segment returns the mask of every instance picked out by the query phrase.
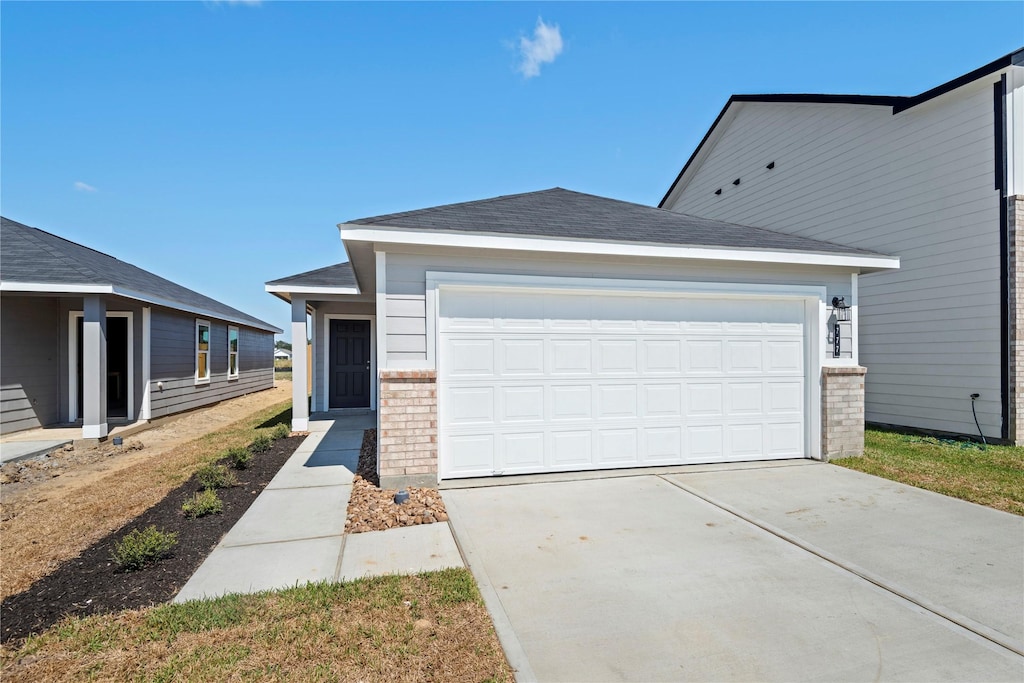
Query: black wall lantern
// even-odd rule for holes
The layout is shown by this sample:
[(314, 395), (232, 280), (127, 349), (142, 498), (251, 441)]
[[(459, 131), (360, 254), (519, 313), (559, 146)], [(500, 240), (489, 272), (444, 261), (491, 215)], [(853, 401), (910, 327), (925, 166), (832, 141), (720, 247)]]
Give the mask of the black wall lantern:
[(846, 322), (851, 320), (851, 310), (849, 305), (845, 301), (845, 297), (835, 296), (832, 300), (832, 306), (835, 312), (837, 321), (841, 321)]
[(831, 300), (835, 321), (832, 327), (833, 358), (852, 357), (852, 333), (851, 310), (850, 305), (846, 302), (844, 297), (836, 296)]

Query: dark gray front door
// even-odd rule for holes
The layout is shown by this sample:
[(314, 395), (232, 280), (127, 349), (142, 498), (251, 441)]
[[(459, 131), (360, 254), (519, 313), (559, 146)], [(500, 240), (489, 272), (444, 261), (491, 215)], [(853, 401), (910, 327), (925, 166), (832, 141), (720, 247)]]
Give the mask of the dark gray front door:
[(329, 340), (329, 408), (370, 407), (370, 323), (366, 320), (342, 320), (334, 319), (330, 321)]

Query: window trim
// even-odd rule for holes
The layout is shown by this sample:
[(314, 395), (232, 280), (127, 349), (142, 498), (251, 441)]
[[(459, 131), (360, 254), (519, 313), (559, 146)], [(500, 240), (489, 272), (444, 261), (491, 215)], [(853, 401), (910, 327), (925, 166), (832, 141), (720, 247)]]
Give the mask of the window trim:
[[(194, 359), (195, 365), (194, 380), (196, 385), (209, 384), (211, 381), (212, 372), (211, 363), (210, 346), (212, 346), (212, 326), (209, 321), (197, 318), (195, 322), (194, 347)], [(202, 352), (206, 354), (206, 375), (200, 378), (199, 371), (199, 355), (201, 351), (199, 347), (199, 331), (201, 326), (207, 327), (208, 333), (208, 348)]]
[[(240, 353), (238, 349), (240, 346), (240, 332), (238, 326), (229, 325), (227, 328), (227, 377), (229, 381), (234, 381), (239, 379), (239, 361)], [(232, 330), (236, 336), (236, 350), (232, 352), (231, 345), (231, 338)], [(232, 355), (234, 355), (235, 362), (233, 374), (231, 370), (232, 366), (231, 362)]]

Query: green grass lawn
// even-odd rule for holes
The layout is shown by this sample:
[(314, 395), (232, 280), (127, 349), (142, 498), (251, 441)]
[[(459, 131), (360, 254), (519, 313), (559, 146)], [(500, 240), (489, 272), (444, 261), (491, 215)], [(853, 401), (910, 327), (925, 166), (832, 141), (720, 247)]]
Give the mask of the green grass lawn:
[(275, 359), (274, 363), (275, 369), (275, 379), (282, 380), (292, 380), (292, 363), (291, 359)]
[(851, 457), (834, 460), (834, 464), (958, 498), (1015, 514), (1024, 516), (1024, 447), (992, 446), (872, 429), (865, 431), (865, 454), (861, 457)]
[(463, 568), (406, 576), (389, 576), (335, 584), (312, 584), (282, 591), (224, 597), (84, 618), (70, 618), (25, 642), (0, 649), (0, 676), (6, 681), (223, 681), (227, 680), (278, 681), (513, 681), (513, 677), (471, 573)]

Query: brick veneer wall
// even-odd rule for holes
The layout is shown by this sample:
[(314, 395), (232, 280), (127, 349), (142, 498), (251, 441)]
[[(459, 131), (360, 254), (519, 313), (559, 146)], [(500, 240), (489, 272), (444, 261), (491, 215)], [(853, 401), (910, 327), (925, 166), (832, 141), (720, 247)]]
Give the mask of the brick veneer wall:
[(1024, 388), (1020, 385), (1024, 377), (1024, 196), (1008, 197), (1009, 282), (1009, 433), (1009, 438), (1015, 445), (1024, 445)]
[(864, 379), (867, 368), (859, 367), (823, 367), (822, 375), (822, 454), (825, 459), (836, 458), (863, 454), (864, 446)]
[(400, 488), (408, 486), (437, 487), (437, 407), (436, 370), (384, 370), (380, 378), (380, 433), (378, 437), (378, 471), (381, 488)]

